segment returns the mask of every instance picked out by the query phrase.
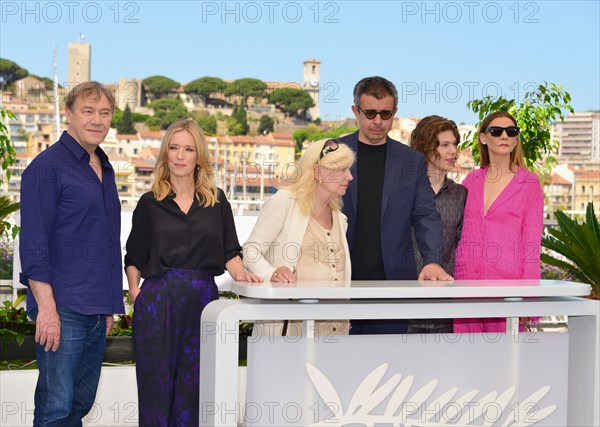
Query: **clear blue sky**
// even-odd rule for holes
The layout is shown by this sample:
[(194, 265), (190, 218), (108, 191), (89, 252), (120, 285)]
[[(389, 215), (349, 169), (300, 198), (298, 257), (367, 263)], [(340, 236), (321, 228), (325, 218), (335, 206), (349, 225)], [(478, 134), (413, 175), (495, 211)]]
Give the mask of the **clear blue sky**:
[(440, 114), (462, 122), (475, 122), (475, 115), (466, 109), (468, 99), (501, 93), (506, 97), (521, 98), (531, 84), (546, 81), (562, 84), (572, 94), (575, 110), (600, 109), (600, 1), (459, 1), (455, 2), (387, 1), (261, 1), (251, 2), (193, 1), (86, 1), (26, 2), (1, 0), (0, 56), (14, 61), (34, 74), (52, 77), (53, 45), (59, 48), (59, 81), (65, 82), (68, 55), (67, 44), (83, 33), (92, 47), (92, 78), (104, 82), (116, 82), (120, 77), (141, 78), (160, 74), (184, 83), (203, 76), (216, 76), (226, 79), (253, 77), (268, 81), (302, 81), (302, 61), (309, 58), (321, 59), (321, 115), (323, 119), (338, 119), (351, 116), (352, 88), (360, 78), (370, 75), (382, 75), (395, 83), (400, 93), (399, 116)]

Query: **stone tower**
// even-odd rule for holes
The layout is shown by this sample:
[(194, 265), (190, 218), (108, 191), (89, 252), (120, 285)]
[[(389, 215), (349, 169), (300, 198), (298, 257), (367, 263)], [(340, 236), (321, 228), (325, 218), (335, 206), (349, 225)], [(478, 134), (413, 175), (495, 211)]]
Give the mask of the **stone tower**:
[(79, 83), (85, 82), (90, 80), (91, 58), (91, 46), (89, 43), (77, 42), (68, 44), (69, 59), (68, 62), (68, 78), (67, 82), (70, 87), (72, 87)]
[(309, 93), (313, 99), (315, 106), (308, 110), (308, 119), (313, 120), (320, 116), (319, 99), (319, 94), (321, 82), (320, 81), (320, 70), (321, 62), (316, 59), (312, 58), (304, 61), (303, 82), (303, 89)]

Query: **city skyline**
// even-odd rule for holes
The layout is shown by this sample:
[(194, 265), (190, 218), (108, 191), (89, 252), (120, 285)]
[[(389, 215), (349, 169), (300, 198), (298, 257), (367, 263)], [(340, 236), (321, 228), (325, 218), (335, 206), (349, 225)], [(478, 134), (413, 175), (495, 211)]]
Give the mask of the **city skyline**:
[(14, 61), (34, 74), (52, 78), (53, 46), (59, 51), (59, 83), (67, 80), (68, 42), (79, 41), (81, 33), (92, 46), (91, 78), (105, 83), (116, 82), (121, 78), (144, 78), (153, 75), (164, 75), (184, 83), (206, 75), (231, 80), (250, 76), (266, 81), (302, 81), (302, 62), (311, 57), (321, 61), (320, 106), (322, 120), (338, 120), (351, 116), (352, 88), (360, 78), (370, 75), (381, 75), (395, 82), (399, 92), (398, 116), (440, 114), (460, 122), (474, 123), (478, 118), (465, 107), (470, 99), (499, 95), (522, 100), (524, 93), (545, 81), (563, 85), (573, 98), (572, 104), (576, 111), (599, 110), (600, 42), (599, 3), (594, 1), (490, 2), (403, 2), (387, 1), (365, 2), (278, 2), (166, 2), (162, 1), (120, 2), (19, 2), (1, 1), (0, 57)]

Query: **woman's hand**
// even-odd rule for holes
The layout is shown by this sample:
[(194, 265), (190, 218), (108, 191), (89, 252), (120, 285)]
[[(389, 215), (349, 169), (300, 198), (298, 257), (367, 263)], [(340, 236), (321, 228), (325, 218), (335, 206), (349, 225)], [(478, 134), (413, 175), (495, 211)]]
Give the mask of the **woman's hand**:
[(135, 305), (135, 301), (141, 290), (139, 287), (130, 287), (129, 292), (130, 297), (132, 305), (133, 306)]
[(257, 282), (255, 283), (263, 282), (263, 278), (261, 276), (246, 271), (238, 272), (235, 276), (231, 275), (235, 281), (242, 282)]
[(274, 282), (292, 283), (296, 281), (296, 274), (286, 266), (281, 266), (274, 270), (270, 280)]
[(261, 276), (251, 273), (245, 270), (241, 259), (239, 256), (235, 256), (235, 257), (229, 260), (225, 265), (226, 269), (235, 281), (244, 282), (262, 282), (263, 280)]

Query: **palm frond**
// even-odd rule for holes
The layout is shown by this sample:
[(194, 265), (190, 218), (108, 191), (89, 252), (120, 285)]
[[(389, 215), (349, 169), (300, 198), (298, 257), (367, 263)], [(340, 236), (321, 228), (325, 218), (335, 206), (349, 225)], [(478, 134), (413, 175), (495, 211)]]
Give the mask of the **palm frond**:
[(549, 264), (570, 272), (577, 280), (592, 285), (592, 294), (594, 298), (600, 298), (600, 254), (600, 229), (594, 209), (593, 203), (587, 203), (585, 221), (580, 223), (576, 220), (570, 218), (562, 211), (556, 211), (555, 215), (558, 222), (558, 228), (549, 229), (549, 236), (544, 236), (542, 240), (542, 246), (555, 252), (565, 260), (556, 257), (551, 254), (542, 254), (541, 260)]

